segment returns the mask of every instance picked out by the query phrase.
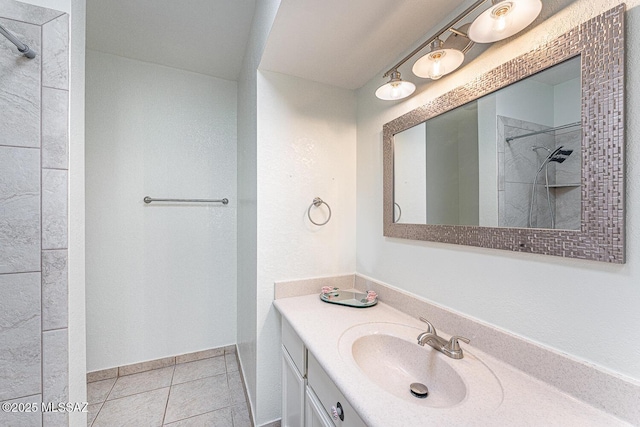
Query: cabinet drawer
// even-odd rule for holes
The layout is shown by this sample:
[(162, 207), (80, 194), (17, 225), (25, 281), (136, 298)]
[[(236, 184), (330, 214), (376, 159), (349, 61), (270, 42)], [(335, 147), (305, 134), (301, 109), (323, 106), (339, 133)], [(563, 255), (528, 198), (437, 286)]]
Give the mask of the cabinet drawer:
[[(313, 355), (309, 351), (308, 356), (308, 366), (307, 377), (308, 385), (314, 391), (323, 407), (332, 420), (336, 427), (366, 427), (366, 424), (362, 421), (346, 399), (331, 380), (321, 367)], [(334, 415), (334, 411), (339, 406), (342, 408), (343, 420)]]
[(283, 316), (282, 321), (282, 344), (286, 349), (299, 372), (303, 378), (306, 376), (306, 349), (302, 341), (295, 332), (291, 326)]

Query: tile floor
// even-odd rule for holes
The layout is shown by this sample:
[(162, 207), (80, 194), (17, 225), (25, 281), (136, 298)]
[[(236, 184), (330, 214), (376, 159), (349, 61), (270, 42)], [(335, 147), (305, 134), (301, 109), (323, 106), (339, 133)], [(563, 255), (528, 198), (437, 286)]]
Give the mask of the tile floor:
[(251, 427), (251, 423), (244, 391), (235, 353), (229, 352), (223, 355), (180, 364), (125, 376), (88, 383), (87, 388), (89, 406), (88, 427), (142, 426), (159, 427)]

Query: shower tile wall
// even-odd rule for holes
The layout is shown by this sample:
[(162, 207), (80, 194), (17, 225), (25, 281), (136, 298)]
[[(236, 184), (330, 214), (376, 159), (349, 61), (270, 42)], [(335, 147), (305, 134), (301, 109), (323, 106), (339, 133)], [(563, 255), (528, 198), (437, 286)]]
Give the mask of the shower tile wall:
[[(499, 213), (499, 226), (528, 228), (532, 186), (538, 167), (548, 154), (545, 149), (532, 150), (533, 146), (545, 147), (552, 150), (562, 145), (566, 149), (573, 149), (574, 153), (559, 167), (553, 162), (549, 164), (549, 185), (573, 183), (580, 183), (580, 131), (556, 131), (557, 135), (545, 133), (519, 139), (508, 143), (505, 138), (548, 129), (548, 126), (502, 116), (498, 116), (498, 158), (499, 186), (498, 191)], [(551, 204), (556, 214), (556, 228), (575, 229), (580, 228), (580, 199), (581, 195), (579, 186), (555, 188), (550, 192)], [(532, 225), (539, 228), (551, 228), (551, 217), (548, 207), (544, 171), (539, 174), (536, 190), (536, 201), (532, 215)]]
[(562, 146), (566, 149), (570, 149), (574, 152), (556, 170), (555, 176), (556, 184), (576, 184), (565, 187), (559, 187), (555, 189), (556, 195), (556, 229), (580, 229), (581, 221), (581, 190), (580, 186), (581, 182), (581, 129), (574, 129), (572, 130), (556, 131), (555, 139), (556, 141), (556, 146)]
[[(68, 120), (68, 14), (9, 0), (0, 0), (0, 23), (39, 53), (34, 60), (25, 59), (4, 37), (0, 39), (0, 179), (0, 402), (40, 403), (41, 402), (68, 402), (67, 256)], [(68, 415), (64, 413), (43, 413), (39, 411), (27, 414), (0, 412), (0, 426), (68, 426)]]

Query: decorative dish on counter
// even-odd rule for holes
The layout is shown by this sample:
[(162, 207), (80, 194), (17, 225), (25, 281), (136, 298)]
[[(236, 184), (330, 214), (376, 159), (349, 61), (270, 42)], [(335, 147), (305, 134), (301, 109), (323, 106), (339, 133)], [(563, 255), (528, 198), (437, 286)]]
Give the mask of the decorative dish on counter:
[(362, 293), (351, 291), (342, 291), (335, 287), (324, 286), (320, 295), (320, 299), (325, 302), (335, 304), (359, 308), (367, 308), (376, 305), (378, 301), (376, 292), (372, 291), (366, 291), (366, 293)]

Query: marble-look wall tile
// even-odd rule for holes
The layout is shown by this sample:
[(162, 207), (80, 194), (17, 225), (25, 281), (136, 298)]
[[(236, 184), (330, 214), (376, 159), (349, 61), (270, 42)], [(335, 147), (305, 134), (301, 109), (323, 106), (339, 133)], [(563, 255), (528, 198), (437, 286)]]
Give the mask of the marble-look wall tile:
[(60, 170), (42, 169), (42, 249), (67, 249), (67, 171)]
[[(65, 402), (69, 402), (68, 385), (68, 328), (51, 331), (42, 332), (42, 355), (43, 361), (42, 365), (43, 373), (43, 402), (47, 403), (51, 402), (55, 403)], [(64, 412), (49, 412), (43, 414), (43, 422), (47, 427), (64, 426), (68, 426), (68, 413)]]
[(573, 152), (567, 157), (565, 161), (556, 167), (556, 172), (555, 177), (557, 183), (581, 183), (582, 156), (581, 151), (581, 130), (576, 130), (563, 133), (558, 133), (556, 137), (556, 146), (562, 146), (564, 150), (573, 150)]
[[(33, 59), (26, 58), (18, 52), (14, 45), (1, 36), (0, 45), (0, 67), (1, 73), (0, 96), (0, 145), (27, 147), (40, 147), (40, 55)], [(41, 27), (24, 23), (0, 18), (0, 23), (36, 51), (40, 52), (40, 39)], [(0, 7), (0, 12), (4, 15), (3, 11)]]
[[(531, 149), (533, 146), (537, 145), (535, 137), (528, 137), (513, 141), (505, 148), (504, 163), (504, 173), (506, 182), (531, 183), (535, 175), (540, 162), (537, 160), (536, 152)], [(544, 150), (538, 150), (542, 160), (548, 153)]]
[[(556, 200), (555, 191), (552, 187), (547, 195), (547, 187), (540, 184), (536, 186), (537, 192), (534, 209), (537, 209), (537, 228), (552, 228), (552, 209), (555, 214), (555, 206)], [(549, 201), (550, 199), (551, 208), (549, 208)]]
[(0, 146), (0, 273), (10, 273), (36, 271), (40, 271), (40, 154), (38, 149), (9, 147)]
[(581, 225), (581, 188), (579, 187), (570, 187), (558, 188), (555, 190), (556, 222), (556, 229), (579, 230)]
[(55, 89), (44, 87), (42, 90), (42, 168), (68, 169), (68, 102), (69, 92), (64, 90)]
[(41, 327), (40, 304), (40, 273), (24, 273), (20, 274), (0, 274), (0, 341), (0, 401), (8, 400), (22, 396), (28, 396), (40, 393), (41, 389)]
[(506, 212), (506, 202), (505, 191), (503, 190), (499, 190), (498, 193), (498, 226), (501, 227), (508, 227), (507, 222), (505, 218)]
[(63, 14), (63, 12), (31, 5), (26, 3), (13, 0), (0, 0), (0, 12), (3, 18), (15, 20), (37, 25), (42, 25)]
[(68, 47), (69, 39), (68, 33), (69, 15), (65, 14), (45, 24), (42, 28), (43, 49), (42, 58), (42, 84), (47, 87), (61, 89), (68, 89), (69, 59)]
[[(528, 227), (529, 213), (529, 209), (531, 194), (531, 190), (532, 186), (529, 184), (507, 182), (505, 185), (504, 198), (505, 202), (504, 209), (504, 227), (513, 227), (524, 228)], [(534, 215), (533, 221), (535, 221), (535, 217)]]
[(43, 330), (48, 330), (66, 328), (68, 323), (68, 288), (67, 250), (47, 250), (42, 252), (42, 302)]
[(40, 410), (40, 405), (42, 401), (42, 397), (38, 393), (38, 395), (29, 396), (0, 402), (0, 404), (6, 403), (15, 404), (13, 403), (22, 404), (37, 405), (38, 411), (25, 413), (0, 411), (0, 426), (21, 427), (42, 427), (42, 418)]

